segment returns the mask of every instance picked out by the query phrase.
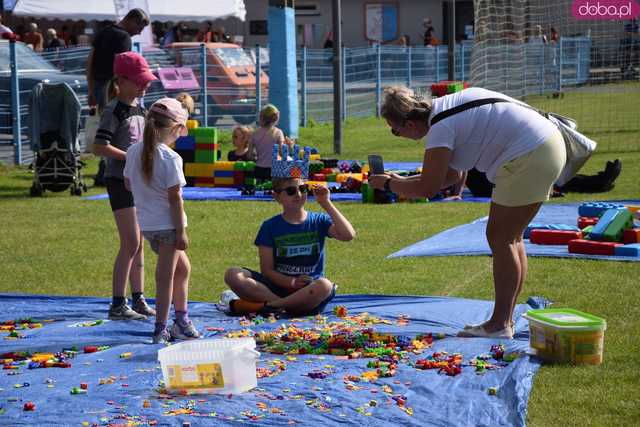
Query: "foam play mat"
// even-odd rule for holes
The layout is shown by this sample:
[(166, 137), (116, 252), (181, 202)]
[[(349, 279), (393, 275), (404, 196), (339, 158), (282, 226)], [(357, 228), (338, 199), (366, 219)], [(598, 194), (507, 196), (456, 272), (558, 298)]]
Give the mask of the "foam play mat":
[[(485, 235), (488, 217), (483, 217), (468, 223), (444, 231), (426, 239), (413, 244), (390, 255), (389, 258), (419, 256), (453, 256), (476, 255), (490, 255), (490, 249)], [(549, 245), (533, 244), (525, 238), (526, 251), (529, 256), (594, 259), (636, 262), (640, 261), (640, 257), (590, 254), (569, 253), (567, 245)], [(532, 222), (538, 224), (552, 224), (560, 226), (564, 225), (575, 227), (577, 222), (579, 202), (569, 204), (544, 204)], [(625, 201), (624, 203), (638, 204), (638, 201)]]
[[(107, 321), (107, 298), (64, 297), (0, 294), (3, 313), (1, 335), (4, 368), (0, 377), (0, 425), (181, 425), (184, 421), (196, 425), (389, 425), (390, 420), (397, 425), (447, 425), (468, 426), (487, 425), (524, 426), (528, 399), (539, 362), (528, 356), (528, 327), (521, 315), (530, 308), (542, 308), (547, 302), (539, 297), (517, 307), (516, 339), (511, 340), (456, 338), (455, 334), (466, 324), (483, 322), (491, 314), (493, 302), (441, 297), (343, 295), (336, 297), (323, 316), (292, 319), (228, 317), (209, 303), (190, 303), (190, 316), (205, 338), (256, 336), (261, 355), (257, 365), (257, 388), (238, 395), (173, 395), (163, 388), (158, 352), (164, 346), (150, 344), (153, 321)], [(343, 350), (347, 340), (357, 340), (364, 349), (359, 358), (349, 358)]]

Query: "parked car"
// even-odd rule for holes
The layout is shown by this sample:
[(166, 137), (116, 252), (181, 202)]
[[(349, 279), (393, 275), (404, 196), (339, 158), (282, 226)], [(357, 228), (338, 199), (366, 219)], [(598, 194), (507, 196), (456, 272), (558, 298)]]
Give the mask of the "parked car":
[[(209, 115), (208, 120), (209, 124), (213, 124), (223, 115), (232, 115), (235, 121), (241, 124), (250, 124), (255, 120), (256, 90), (256, 70), (254, 61), (246, 51), (236, 44), (226, 43), (206, 43), (207, 69), (207, 82)], [(199, 49), (200, 43), (192, 42), (171, 43), (170, 48), (175, 50), (176, 66), (185, 66), (193, 68), (196, 75), (200, 80), (201, 57)], [(267, 74), (261, 70), (261, 94), (266, 100), (269, 82)]]
[[(31, 89), (40, 82), (51, 83), (67, 83), (74, 91), (81, 101), (86, 100), (87, 92), (86, 77), (81, 74), (65, 74), (21, 42), (16, 42), (16, 53), (19, 76), (19, 86), (21, 111), (28, 111), (24, 109), (30, 102)], [(0, 40), (0, 133), (12, 134), (11, 89), (10, 51), (8, 40)], [(27, 115), (23, 113), (22, 117), (23, 123), (27, 119)]]

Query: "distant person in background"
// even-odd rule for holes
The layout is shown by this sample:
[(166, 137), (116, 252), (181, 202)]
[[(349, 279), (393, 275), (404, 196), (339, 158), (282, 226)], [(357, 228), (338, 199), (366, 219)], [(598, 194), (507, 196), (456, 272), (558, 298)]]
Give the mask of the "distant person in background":
[(66, 47), (69, 47), (71, 44), (71, 33), (70, 33), (68, 25), (67, 26), (66, 24), (61, 27), (61, 31), (59, 36), (64, 42)]
[(214, 37), (212, 29), (212, 23), (209, 21), (207, 21), (203, 23), (196, 36), (196, 40), (197, 42), (206, 43), (212, 42)]
[[(117, 54), (130, 51), (132, 46), (131, 36), (140, 34), (149, 23), (149, 16), (141, 9), (137, 8), (129, 11), (125, 17), (117, 24), (110, 24), (99, 32), (94, 39), (91, 52), (88, 57), (86, 71), (89, 98), (88, 103), (90, 108), (97, 108), (100, 112), (106, 105), (105, 94), (108, 83), (114, 75), (113, 70), (114, 59)], [(101, 160), (94, 184), (100, 186), (105, 184), (104, 178), (105, 162)]]
[(429, 17), (423, 20), (423, 25), (425, 29), (424, 36), (423, 35), (424, 41), (424, 46), (438, 46), (439, 42), (435, 35), (435, 29), (432, 25), (432, 21)]
[(228, 161), (248, 161), (253, 159), (249, 150), (249, 143), (253, 132), (252, 129), (246, 126), (237, 126), (233, 129), (232, 138), (232, 143), (234, 147), (234, 150), (229, 151), (227, 157)]
[(182, 42), (184, 38), (184, 33), (187, 28), (184, 24), (178, 23), (171, 28), (165, 35), (162, 41), (161, 46), (166, 47), (173, 43)]
[(36, 23), (29, 23), (29, 31), (25, 35), (23, 39), (24, 43), (31, 46), (34, 51), (38, 52), (42, 52), (44, 48), (44, 39), (42, 34), (38, 31), (38, 27)]
[(326, 36), (325, 39), (323, 46), (324, 49), (332, 49), (333, 47), (333, 35), (332, 31), (329, 31)]
[(45, 50), (55, 50), (66, 47), (65, 46), (64, 40), (60, 39), (57, 35), (55, 28), (49, 28), (46, 33), (46, 39)]
[(2, 24), (2, 16), (0, 16), (0, 36), (5, 33), (13, 33), (13, 31), (8, 27)]
[(540, 25), (536, 25), (535, 28), (535, 35), (530, 39), (535, 43), (540, 43), (547, 44), (548, 42), (547, 36), (543, 33), (542, 26)]
[(220, 27), (217, 32), (218, 34), (218, 41), (224, 43), (232, 43), (232, 40), (230, 36), (226, 33), (226, 29), (224, 27)]
[(551, 27), (550, 30), (550, 36), (549, 41), (552, 43), (557, 43), (559, 40), (559, 36), (560, 38), (558, 31), (554, 28), (556, 27)]

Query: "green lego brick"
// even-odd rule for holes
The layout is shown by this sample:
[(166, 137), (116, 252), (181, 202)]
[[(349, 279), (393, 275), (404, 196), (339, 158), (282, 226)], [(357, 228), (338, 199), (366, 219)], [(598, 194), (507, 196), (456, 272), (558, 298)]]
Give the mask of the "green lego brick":
[(329, 182), (336, 182), (337, 176), (337, 174), (328, 174), (330, 175), (326, 175), (326, 181)]
[(462, 82), (456, 82), (454, 83), (450, 83), (447, 87), (447, 92), (448, 94), (453, 93), (464, 90), (464, 86)]
[(234, 171), (244, 171), (245, 169), (245, 163), (247, 162), (241, 161), (236, 161), (234, 165)]
[(245, 172), (253, 172), (255, 169), (255, 162), (251, 161), (247, 161), (246, 163), (245, 161), (245, 169), (244, 167)]
[(364, 182), (361, 187), (362, 201), (364, 203), (373, 203), (374, 201), (374, 189), (366, 182)]
[(249, 185), (254, 186), (256, 185), (256, 181), (255, 177), (246, 177), (245, 175), (245, 179), (244, 181), (245, 185)]
[(214, 163), (216, 160), (216, 152), (214, 151), (208, 151), (196, 150), (195, 153), (195, 163)]
[(212, 127), (198, 127), (200, 128), (189, 129), (189, 135), (194, 136), (196, 140), (196, 143), (207, 143), (212, 144), (210, 143), (217, 144), (217, 129)]
[(626, 209), (621, 209), (619, 212), (607, 227), (603, 234), (605, 241), (617, 242), (621, 242), (623, 234), (625, 229), (629, 228), (633, 228), (633, 217), (630, 212)]

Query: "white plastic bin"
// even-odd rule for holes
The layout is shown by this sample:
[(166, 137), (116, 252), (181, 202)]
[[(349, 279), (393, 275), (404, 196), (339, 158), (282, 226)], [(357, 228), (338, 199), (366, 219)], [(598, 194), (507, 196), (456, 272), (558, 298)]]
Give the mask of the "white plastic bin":
[(232, 393), (236, 394), (247, 391), (257, 386), (256, 361), (261, 354), (255, 350), (256, 344), (254, 338), (234, 338), (232, 339), (204, 339), (181, 342), (159, 350), (158, 357), (161, 364), (165, 385), (169, 391), (191, 394), (207, 393), (226, 394)]

